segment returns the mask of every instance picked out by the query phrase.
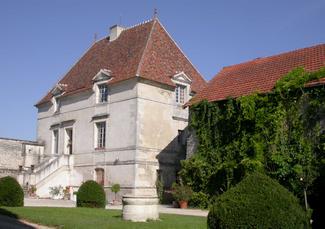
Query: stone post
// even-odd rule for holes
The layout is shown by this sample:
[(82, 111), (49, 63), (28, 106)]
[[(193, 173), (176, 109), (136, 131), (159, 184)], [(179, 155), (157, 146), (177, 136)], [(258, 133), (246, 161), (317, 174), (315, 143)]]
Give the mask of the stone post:
[(157, 170), (158, 166), (156, 161), (153, 163), (147, 160), (143, 160), (135, 164), (135, 180), (134, 187), (130, 194), (124, 195), (122, 199), (123, 207), (123, 219), (132, 221), (137, 222), (144, 222), (148, 220), (155, 220), (159, 219), (159, 215), (158, 208), (159, 200), (158, 198), (155, 184), (157, 175)]

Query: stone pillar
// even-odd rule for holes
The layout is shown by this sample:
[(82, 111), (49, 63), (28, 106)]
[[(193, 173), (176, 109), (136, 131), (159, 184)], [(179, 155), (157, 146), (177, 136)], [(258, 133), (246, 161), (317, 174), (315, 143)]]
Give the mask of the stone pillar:
[[(144, 222), (148, 220), (155, 220), (159, 219), (159, 215), (158, 208), (159, 201), (155, 185), (157, 174), (157, 167), (158, 169), (157, 161), (140, 160), (134, 165), (135, 173), (134, 187), (129, 194), (123, 196), (122, 200), (123, 206), (123, 219), (132, 221), (137, 222)], [(148, 157), (149, 152), (146, 152), (146, 153)], [(137, 153), (140, 155), (140, 152)]]
[(124, 195), (123, 198), (123, 219), (125, 220), (129, 220), (135, 222), (144, 222), (148, 220), (156, 220), (159, 218), (158, 205), (159, 201), (157, 196), (150, 196), (130, 195)]

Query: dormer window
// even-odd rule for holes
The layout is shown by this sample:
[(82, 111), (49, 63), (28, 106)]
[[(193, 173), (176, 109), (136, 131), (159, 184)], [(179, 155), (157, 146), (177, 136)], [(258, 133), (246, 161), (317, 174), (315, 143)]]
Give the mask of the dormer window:
[(175, 100), (176, 104), (182, 105), (186, 103), (188, 100), (189, 99), (190, 85), (192, 82), (190, 78), (183, 72), (178, 72), (177, 74), (172, 77), (172, 80), (175, 84)]
[(54, 113), (58, 113), (60, 110), (60, 98), (64, 93), (64, 91), (67, 86), (67, 84), (58, 83), (51, 91), (52, 96), (53, 111)]
[(100, 103), (104, 103), (108, 101), (108, 85), (106, 84), (99, 84), (98, 87), (98, 101), (96, 102)]
[(175, 91), (175, 93), (176, 103), (183, 104), (185, 103), (186, 97), (186, 86), (184, 85), (176, 84)]
[(53, 108), (53, 112), (55, 113), (59, 113), (60, 111), (60, 104), (61, 106), (59, 97), (53, 97), (52, 100)]
[(108, 70), (106, 69), (101, 69), (95, 76), (93, 79), (94, 85), (93, 89), (94, 89), (96, 96), (96, 102), (97, 104), (104, 103), (108, 102), (108, 84), (107, 84), (112, 78), (110, 74), (112, 73)]

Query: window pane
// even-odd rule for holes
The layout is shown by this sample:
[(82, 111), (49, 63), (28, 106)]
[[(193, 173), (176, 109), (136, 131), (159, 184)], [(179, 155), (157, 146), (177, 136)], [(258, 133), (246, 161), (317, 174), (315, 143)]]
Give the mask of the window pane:
[(182, 103), (182, 105), (185, 101), (185, 87), (184, 86), (180, 86), (180, 103)]
[(108, 96), (108, 86), (106, 84), (102, 84), (98, 86), (99, 88), (99, 101), (100, 103), (107, 102)]
[(97, 128), (97, 147), (100, 148), (105, 148), (106, 140), (106, 122), (101, 122), (96, 124)]
[(58, 130), (53, 130), (53, 152), (54, 154), (58, 154)]
[(186, 86), (180, 85), (176, 85), (175, 92), (176, 102), (179, 103), (183, 104), (185, 103), (186, 95)]

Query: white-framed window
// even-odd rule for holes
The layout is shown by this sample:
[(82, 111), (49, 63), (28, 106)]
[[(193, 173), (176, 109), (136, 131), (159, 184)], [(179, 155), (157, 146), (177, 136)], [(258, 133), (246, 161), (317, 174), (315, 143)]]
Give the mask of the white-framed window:
[(105, 83), (101, 84), (98, 84), (97, 94), (98, 92), (97, 99), (97, 103), (104, 103), (108, 101), (108, 85)]
[(175, 95), (176, 103), (180, 104), (184, 104), (186, 100), (186, 86), (184, 85), (176, 84), (175, 91)]
[(59, 131), (58, 129), (54, 129), (52, 132), (52, 154), (56, 154), (56, 156), (59, 152)]
[(73, 152), (73, 128), (71, 127), (68, 128), (65, 128), (65, 129), (64, 133), (65, 131), (64, 142), (65, 140), (64, 147), (64, 153), (67, 154), (72, 154)]
[(98, 149), (104, 149), (106, 146), (106, 121), (102, 121), (100, 122), (96, 122), (95, 125), (95, 148)]
[(53, 108), (53, 112), (56, 113), (60, 112), (60, 108), (61, 106), (60, 102), (61, 104), (59, 97), (54, 97), (52, 98)]

